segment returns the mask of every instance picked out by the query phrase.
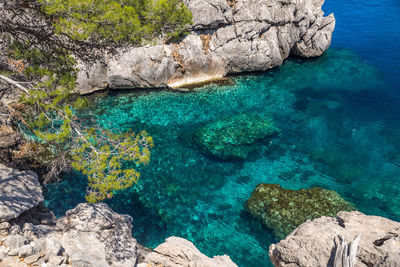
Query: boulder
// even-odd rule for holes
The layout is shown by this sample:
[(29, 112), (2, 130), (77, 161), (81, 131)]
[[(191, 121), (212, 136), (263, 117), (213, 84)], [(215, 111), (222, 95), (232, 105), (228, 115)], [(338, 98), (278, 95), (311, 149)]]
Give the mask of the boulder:
[(165, 242), (156, 247), (153, 252), (147, 254), (142, 263), (137, 266), (140, 267), (154, 266), (175, 267), (188, 266), (207, 267), (237, 267), (237, 265), (231, 261), (229, 257), (225, 255), (221, 256), (217, 256), (210, 258), (201, 253), (194, 245), (193, 243), (185, 239), (173, 236), (165, 240)]
[(114, 89), (133, 88), (176, 87), (220, 78), (229, 74), (253, 71), (263, 71), (282, 64), (284, 60), (291, 54), (304, 57), (313, 57), (321, 55), (330, 45), (335, 24), (335, 17), (331, 15), (325, 17), (321, 8), (324, 0), (305, 0), (301, 1), (285, 0), (272, 0), (268, 1), (252, 0), (183, 0), (193, 15), (193, 23), (189, 34), (178, 43), (169, 44), (160, 39), (155, 45), (126, 48), (115, 54), (106, 56), (103, 62), (87, 63), (81, 61), (78, 65), (77, 89), (82, 95), (109, 87)]
[[(134, 266), (137, 260), (137, 241), (131, 236), (132, 218), (127, 215), (121, 215), (114, 212), (105, 204), (101, 203), (92, 205), (87, 203), (81, 204), (71, 210), (67, 211), (66, 215), (58, 220), (55, 229), (45, 236), (46, 241), (53, 240), (50, 242), (46, 242), (46, 249), (45, 254), (49, 256), (58, 256), (62, 254), (63, 249), (65, 253), (70, 256), (70, 261), (72, 265), (81, 266)], [(58, 244), (52, 246), (50, 243), (54, 243)]]
[(35, 253), (34, 248), (33, 246), (29, 244), (30, 245), (25, 245), (19, 248), (18, 257), (23, 258), (25, 258), (34, 254)]
[(26, 237), (18, 235), (10, 235), (6, 237), (4, 241), (4, 245), (11, 250), (13, 250), (24, 246), (29, 243), (28, 239)]
[(263, 222), (265, 226), (273, 231), (275, 237), (279, 239), (285, 238), (289, 234), (298, 226), (307, 221), (323, 216), (334, 216), (340, 211), (351, 211), (356, 209), (351, 204), (346, 201), (336, 192), (316, 187), (308, 189), (293, 190), (285, 189), (277, 184), (259, 184), (253, 192), (251, 196), (247, 201), (245, 205), (246, 210), (250, 212), (250, 214), (259, 219)]
[[(56, 225), (36, 225), (25, 223), (22, 231), (11, 233), (5, 237), (4, 244), (0, 244), (0, 252), (5, 251), (2, 253), (9, 256), (4, 259), (12, 266), (13, 258), (16, 262), (20, 262), (19, 258), (27, 258), (26, 263), (38, 266), (45, 263), (49, 266), (57, 266), (63, 263), (68, 263), (74, 266), (100, 267), (105, 266), (135, 266), (138, 257), (136, 247), (137, 241), (131, 236), (131, 226), (132, 218), (126, 215), (121, 215), (114, 212), (105, 204), (80, 204), (73, 209), (68, 211), (65, 216), (58, 219)], [(25, 236), (29, 232), (29, 238)]]
[(356, 236), (359, 236), (358, 247), (356, 254), (356, 258), (355, 267), (374, 266), (399, 266), (400, 260), (400, 223), (382, 217), (365, 215), (359, 212), (354, 211), (352, 212), (339, 212), (335, 218), (331, 217), (323, 217), (308, 221), (301, 225), (288, 236), (277, 244), (272, 244), (269, 249), (269, 255), (274, 266), (285, 267), (327, 267), (334, 266), (335, 256), (337, 250), (340, 246), (340, 237), (348, 242), (354, 240)]
[(15, 146), (20, 142), (21, 138), (20, 134), (12, 129), (11, 127), (3, 125), (0, 125), (0, 150), (2, 149), (6, 149), (11, 148)]
[(0, 164), (0, 222), (5, 222), (17, 217), (24, 212), (36, 206), (43, 201), (42, 189), (39, 183), (37, 175), (33, 172), (29, 171), (19, 171)]
[(248, 156), (249, 153), (257, 149), (257, 142), (268, 137), (278, 134), (279, 130), (271, 120), (260, 117), (256, 115), (244, 114), (235, 116), (218, 120), (208, 124), (196, 131), (194, 135), (194, 140), (200, 147), (203, 151), (221, 159), (235, 158), (244, 159)]
[(31, 265), (38, 261), (41, 257), (41, 255), (39, 254), (34, 254), (36, 255), (32, 255), (25, 258), (24, 261), (26, 264)]
[(0, 234), (1, 232), (2, 231), (8, 231), (9, 227), (10, 229), (10, 224), (7, 222), (4, 222), (0, 223)]

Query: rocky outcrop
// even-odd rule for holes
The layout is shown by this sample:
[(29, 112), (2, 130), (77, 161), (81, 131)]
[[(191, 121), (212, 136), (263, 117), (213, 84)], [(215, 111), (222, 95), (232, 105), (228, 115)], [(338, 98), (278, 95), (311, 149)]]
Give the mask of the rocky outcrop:
[(50, 233), (46, 235), (46, 239), (51, 239), (59, 242), (69, 257), (69, 262), (74, 266), (135, 266), (137, 259), (137, 242), (132, 236), (131, 232), (132, 224), (132, 218), (127, 215), (121, 215), (114, 212), (105, 204), (101, 203), (96, 205), (84, 204), (80, 204), (72, 210), (67, 211), (66, 215), (58, 220), (55, 229)]
[(251, 196), (247, 201), (245, 207), (253, 216), (261, 220), (267, 228), (272, 230), (276, 238), (282, 239), (292, 232), (295, 228), (308, 220), (317, 218), (323, 216), (334, 216), (340, 211), (351, 211), (356, 209), (351, 204), (346, 201), (336, 192), (316, 187), (308, 189), (293, 190), (285, 189), (277, 184), (259, 184), (253, 192)]
[(354, 212), (342, 212), (338, 213), (336, 218), (328, 217), (322, 217), (312, 221), (308, 221), (300, 226), (285, 239), (276, 244), (270, 246), (269, 253), (271, 260), (275, 266), (284, 267), (319, 267), (334, 266), (335, 258), (336, 253), (341, 243), (341, 239), (347, 240), (347, 242), (353, 241), (357, 235), (360, 238), (357, 249), (355, 267), (376, 266), (383, 266), (392, 267), (399, 266), (400, 260), (400, 223), (385, 218), (374, 216), (368, 216), (361, 213), (353, 211)]
[(131, 234), (132, 222), (132, 217), (115, 213), (105, 203), (93, 204), (83, 203), (66, 212), (65, 216), (58, 219), (41, 203), (43, 200), (42, 191), (36, 174), (29, 171), (22, 172), (0, 165), (0, 267), (67, 266), (103, 267), (108, 266), (116, 267), (135, 266), (143, 261), (147, 263), (162, 263), (166, 266), (205, 266), (236, 266), (228, 256), (209, 258), (204, 255), (189, 241), (175, 237), (170, 238), (154, 250), (154, 252), (138, 244), (136, 240)]
[(121, 215), (114, 212), (105, 204), (80, 204), (72, 210), (67, 211), (65, 216), (46, 224), (37, 225), (27, 222), (26, 214), (21, 218), (14, 219), (10, 222), (0, 223), (0, 267), (7, 266), (19, 266), (23, 267), (34, 266), (69, 266), (102, 267), (110, 266), (114, 267), (137, 266), (151, 266), (162, 263), (164, 267), (171, 266), (236, 266), (228, 256), (209, 258), (204, 255), (190, 242), (184, 239), (172, 237), (153, 251), (139, 245), (131, 233), (132, 219), (129, 215)]
[(131, 225), (132, 217), (125, 215), (121, 215), (114, 212), (105, 204), (98, 204), (94, 205), (86, 204), (80, 204), (75, 208), (68, 211), (65, 216), (58, 219), (54, 225), (35, 225), (31, 223), (24, 223), (21, 227), (18, 223), (13, 225), (5, 223), (3, 229), (7, 234), (3, 239), (0, 249), (0, 260), (10, 263), (17, 261), (20, 264), (25, 263), (34, 266), (39, 266), (45, 262), (49, 266), (57, 266), (65, 264), (69, 264), (73, 266), (94, 266), (98, 267), (107, 266), (134, 266), (137, 261), (137, 243), (131, 234)]
[(138, 265), (138, 267), (159, 266), (172, 267), (191, 266), (214, 267), (237, 267), (237, 265), (231, 261), (231, 259), (227, 255), (221, 256), (217, 256), (210, 258), (201, 253), (193, 244), (193, 243), (185, 239), (177, 237), (170, 237), (163, 243), (154, 249), (154, 251), (146, 255), (142, 263)]
[(161, 41), (158, 44), (127, 49), (113, 56), (106, 56), (105, 62), (92, 64), (80, 63), (77, 84), (78, 91), (83, 94), (103, 89), (108, 86), (115, 89), (130, 88), (178, 87), (183, 85), (221, 78), (229, 74), (252, 71), (262, 71), (282, 64), (284, 60), (291, 54), (304, 57), (313, 57), (321, 55), (330, 45), (333, 31), (335, 26), (335, 19), (332, 14), (324, 18), (321, 8), (325, 0), (273, 0), (269, 1), (257, 0), (184, 0), (193, 15), (193, 24), (190, 34), (178, 43), (166, 44)]
[(0, 223), (5, 222), (17, 217), (24, 212), (39, 205), (43, 200), (41, 185), (39, 184), (37, 175), (33, 172), (29, 171), (19, 171), (0, 164)]
[(228, 159), (232, 158), (239, 159), (245, 159), (248, 155), (250, 153), (258, 149), (257, 142), (272, 136), (277, 135), (280, 131), (270, 119), (251, 114), (242, 114), (217, 120), (205, 125), (196, 131), (194, 135), (194, 140), (205, 153), (210, 154), (221, 159)]

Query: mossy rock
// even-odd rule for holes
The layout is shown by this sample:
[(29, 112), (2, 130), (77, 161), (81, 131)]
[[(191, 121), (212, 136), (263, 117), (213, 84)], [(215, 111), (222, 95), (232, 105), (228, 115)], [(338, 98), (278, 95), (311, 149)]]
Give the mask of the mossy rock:
[(339, 211), (351, 211), (356, 210), (351, 204), (346, 201), (336, 192), (317, 187), (307, 189), (293, 190), (285, 189), (276, 184), (259, 184), (253, 192), (251, 197), (247, 201), (245, 205), (246, 210), (250, 212), (255, 217), (261, 220), (267, 228), (271, 229), (277, 239), (283, 239), (297, 227), (306, 221), (325, 216), (335, 217)]
[(194, 135), (194, 141), (200, 146), (203, 151), (221, 159), (237, 158), (238, 159), (245, 159), (249, 153), (255, 151), (257, 148), (257, 142), (271, 136), (278, 134), (280, 131), (271, 120), (256, 115), (248, 114), (241, 114), (212, 122), (199, 129)]

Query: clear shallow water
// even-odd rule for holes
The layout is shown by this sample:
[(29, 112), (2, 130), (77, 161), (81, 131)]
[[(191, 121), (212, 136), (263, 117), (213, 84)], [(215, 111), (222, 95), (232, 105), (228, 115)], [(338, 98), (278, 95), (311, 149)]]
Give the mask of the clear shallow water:
[[(234, 85), (220, 86), (206, 86), (188, 94), (168, 92), (133, 93), (115, 94), (97, 97), (92, 108), (98, 117), (98, 122), (109, 128), (141, 130), (145, 129), (154, 137), (155, 145), (150, 164), (140, 169), (142, 175), (138, 184), (133, 188), (120, 193), (108, 203), (117, 211), (130, 214), (134, 219), (133, 234), (142, 244), (152, 247), (156, 246), (169, 236), (174, 235), (188, 238), (206, 255), (227, 254), (240, 266), (270, 266), (268, 258), (268, 247), (274, 240), (271, 233), (250, 217), (243, 210), (243, 206), (258, 183), (278, 183), (287, 188), (295, 189), (319, 186), (336, 191), (363, 212), (383, 216), (400, 221), (400, 105), (397, 96), (398, 85), (396, 44), (386, 40), (400, 35), (389, 27), (381, 27), (387, 17), (381, 18), (383, 4), (388, 8), (386, 15), (400, 19), (396, 14), (398, 4), (393, 1), (373, 1), (365, 4), (357, 1), (335, 2), (327, 6), (324, 10), (335, 11), (337, 17), (350, 24), (343, 25), (339, 22), (334, 38), (333, 48), (320, 58), (307, 61), (291, 60), (281, 67), (267, 73), (237, 77)], [(240, 113), (253, 113), (273, 119), (283, 132), (270, 143), (261, 143), (259, 150), (243, 161), (220, 161), (204, 156), (192, 141), (192, 134), (198, 127), (213, 120)], [(71, 173), (68, 179), (59, 184), (49, 184), (45, 202), (60, 215), (83, 200), (86, 185), (84, 177)], [(370, 27), (373, 19), (378, 26), (368, 29), (371, 34), (382, 29), (393, 34), (380, 38), (392, 56), (371, 56), (369, 52), (374, 42), (364, 42), (359, 19), (365, 15), (360, 8), (372, 15), (364, 22)], [(357, 6), (358, 10), (349, 10), (352, 4)], [(350, 47), (354, 52), (339, 47)], [(373, 50), (382, 53), (380, 47)]]

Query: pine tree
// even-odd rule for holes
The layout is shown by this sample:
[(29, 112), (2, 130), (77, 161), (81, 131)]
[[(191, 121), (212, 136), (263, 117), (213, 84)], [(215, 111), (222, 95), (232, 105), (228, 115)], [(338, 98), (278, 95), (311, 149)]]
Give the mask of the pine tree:
[(38, 157), (48, 168), (48, 174), (43, 177), (45, 182), (51, 181), (61, 172), (72, 168), (85, 174), (88, 178), (89, 185), (86, 198), (90, 202), (96, 202), (113, 196), (114, 192), (131, 186), (138, 180), (140, 175), (134, 168), (138, 165), (150, 162), (150, 150), (153, 145), (153, 140), (146, 132), (132, 133), (123, 133), (113, 130), (101, 129), (88, 113), (83, 120), (77, 113), (89, 104), (85, 98), (74, 95), (76, 73), (75, 66), (77, 57), (86, 60), (102, 60), (101, 55), (105, 52), (112, 53), (116, 48), (128, 45), (138, 45), (161, 38), (167, 41), (172, 41), (184, 35), (188, 26), (191, 22), (191, 15), (181, 0), (123, 0), (119, 1), (103, 0), (1, 0), (0, 5), (0, 78), (22, 92), (19, 108), (8, 106), (11, 115), (34, 139)]

